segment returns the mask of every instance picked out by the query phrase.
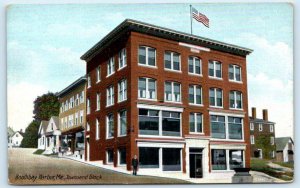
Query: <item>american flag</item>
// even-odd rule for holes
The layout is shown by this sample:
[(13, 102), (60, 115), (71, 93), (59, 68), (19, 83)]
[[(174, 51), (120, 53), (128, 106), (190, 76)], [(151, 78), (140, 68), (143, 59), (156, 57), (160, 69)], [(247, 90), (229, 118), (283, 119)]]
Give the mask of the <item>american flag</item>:
[(209, 28), (209, 19), (204, 15), (199, 12), (194, 8), (192, 6), (192, 17), (199, 22), (203, 23), (205, 26)]

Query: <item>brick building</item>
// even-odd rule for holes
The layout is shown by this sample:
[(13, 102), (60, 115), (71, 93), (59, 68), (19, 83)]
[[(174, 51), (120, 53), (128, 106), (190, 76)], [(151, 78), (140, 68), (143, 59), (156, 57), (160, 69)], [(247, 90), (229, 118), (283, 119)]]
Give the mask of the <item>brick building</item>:
[(59, 98), (60, 106), (59, 121), (59, 125), (61, 132), (60, 143), (61, 151), (66, 155), (75, 157), (79, 159), (83, 159), (84, 155), (84, 133), (86, 122), (86, 99), (85, 95), (86, 91), (86, 76), (82, 76), (57, 94)]
[(250, 132), (251, 155), (251, 157), (267, 159), (273, 159), (276, 157), (275, 130), (275, 123), (268, 120), (268, 110), (266, 109), (265, 108), (262, 112), (262, 119), (256, 117), (256, 108), (252, 108), (252, 117), (249, 118)]
[(139, 173), (172, 173), (177, 172), (193, 178), (207, 178), (212, 175), (232, 174), (234, 167), (249, 167), (250, 159), (249, 127), (243, 125), (248, 125), (248, 113), (247, 80), (246, 57), (252, 50), (237, 46), (172, 30), (133, 20), (127, 19), (119, 25), (80, 58), (87, 62), (87, 123), (90, 129), (86, 131), (86, 148), (90, 148), (90, 153), (85, 154), (92, 161), (100, 161), (107, 165), (131, 170), (131, 160), (135, 154), (139, 159)]

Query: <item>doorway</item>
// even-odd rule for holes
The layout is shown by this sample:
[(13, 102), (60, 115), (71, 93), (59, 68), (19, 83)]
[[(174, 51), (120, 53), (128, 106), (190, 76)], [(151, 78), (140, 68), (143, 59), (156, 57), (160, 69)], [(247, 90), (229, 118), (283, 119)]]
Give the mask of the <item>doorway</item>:
[(191, 178), (202, 178), (203, 176), (203, 168), (202, 151), (204, 149), (200, 148), (190, 148), (189, 151), (190, 175)]

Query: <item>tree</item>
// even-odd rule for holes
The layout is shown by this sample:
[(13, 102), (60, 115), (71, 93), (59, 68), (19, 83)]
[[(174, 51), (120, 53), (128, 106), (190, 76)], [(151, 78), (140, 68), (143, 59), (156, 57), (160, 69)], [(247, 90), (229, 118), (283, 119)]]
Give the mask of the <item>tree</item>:
[(39, 122), (43, 120), (44, 120), (48, 121), (51, 117), (52, 116), (58, 116), (59, 114), (59, 103), (58, 98), (54, 93), (48, 92), (48, 93), (41, 96), (38, 96), (34, 102), (34, 108), (33, 113), (34, 115), (34, 119)]
[(37, 148), (38, 142), (37, 143), (38, 137), (39, 122), (35, 120), (33, 120), (28, 126), (25, 131), (22, 142), (21, 143), (20, 147), (27, 148)]

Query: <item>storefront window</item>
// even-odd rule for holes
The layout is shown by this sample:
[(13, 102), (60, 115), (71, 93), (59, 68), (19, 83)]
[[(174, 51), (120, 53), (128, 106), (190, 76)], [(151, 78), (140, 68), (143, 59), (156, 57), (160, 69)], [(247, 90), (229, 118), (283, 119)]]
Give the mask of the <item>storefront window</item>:
[(159, 148), (141, 147), (139, 149), (139, 158), (140, 168), (159, 168)]
[(226, 162), (226, 150), (220, 149), (212, 149), (211, 156), (212, 154), (211, 164), (212, 162), (212, 170), (225, 170), (227, 169)]
[(163, 148), (163, 157), (162, 155), (163, 161), (163, 171), (180, 171), (181, 169), (181, 149), (179, 148)]
[(243, 163), (243, 151), (241, 150), (230, 150), (229, 153), (229, 157), (230, 169), (233, 170), (235, 169), (233, 168), (240, 168), (244, 166)]
[(75, 142), (76, 146), (76, 149), (84, 149), (84, 133), (82, 132), (77, 132), (76, 135), (76, 140), (75, 138), (76, 144)]

